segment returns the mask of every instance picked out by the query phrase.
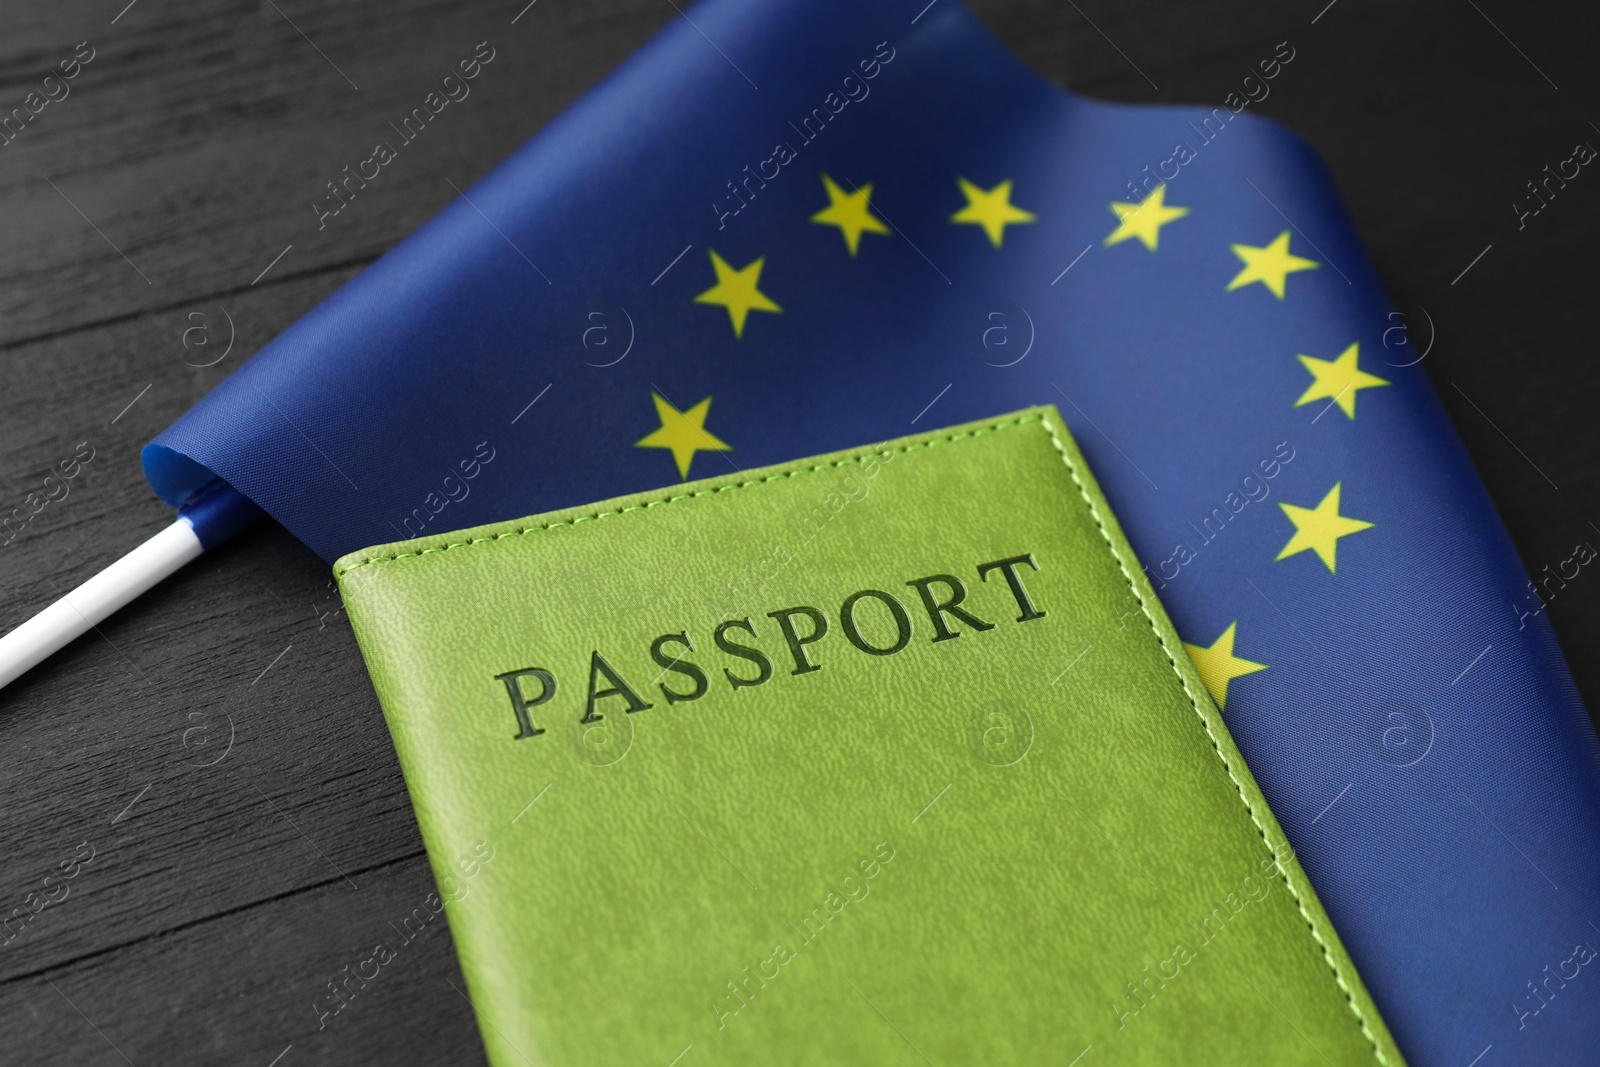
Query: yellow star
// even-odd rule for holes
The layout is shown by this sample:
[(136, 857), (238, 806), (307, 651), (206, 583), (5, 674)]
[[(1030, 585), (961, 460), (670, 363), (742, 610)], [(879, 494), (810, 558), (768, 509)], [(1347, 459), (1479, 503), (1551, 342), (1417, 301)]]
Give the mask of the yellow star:
[(1289, 248), (1290, 231), (1285, 230), (1267, 246), (1259, 247), (1237, 244), (1231, 246), (1233, 252), (1245, 265), (1226, 287), (1228, 292), (1255, 282), (1262, 282), (1280, 301), (1284, 297), (1286, 277), (1290, 273), (1318, 268), (1320, 263), (1291, 254)]
[(1162, 183), (1145, 200), (1138, 202), (1112, 201), (1108, 206), (1120, 221), (1119, 226), (1102, 242), (1107, 247), (1136, 237), (1152, 252), (1157, 250), (1160, 229), (1163, 225), (1190, 214), (1190, 208), (1165, 206), (1165, 187)]
[(829, 206), (809, 217), (814, 223), (839, 226), (852, 259), (856, 257), (862, 233), (867, 232), (886, 235), (892, 231), (870, 211), (871, 183), (866, 183), (847, 193), (827, 175), (823, 173), (822, 180), (830, 202)]
[(1336, 573), (1336, 558), (1337, 542), (1341, 537), (1372, 528), (1374, 523), (1339, 515), (1341, 483), (1337, 483), (1313, 510), (1281, 502), (1280, 507), (1295, 526), (1296, 532), (1276, 558), (1277, 562), (1306, 550), (1313, 550), (1329, 569), (1330, 573)]
[(1206, 647), (1185, 643), (1185, 648), (1193, 661), (1204, 683), (1220, 710), (1224, 708), (1230, 680), (1267, 669), (1268, 665), (1237, 657), (1233, 654), (1237, 621), (1230, 624), (1211, 646)]
[(651, 392), (661, 427), (635, 443), (635, 447), (663, 448), (671, 451), (682, 479), (686, 480), (696, 450), (727, 451), (732, 448), (703, 428), (712, 398), (708, 396), (686, 412), (680, 412), (659, 394)]
[(1336, 360), (1324, 360), (1302, 354), (1297, 357), (1315, 379), (1294, 405), (1302, 406), (1320, 399), (1332, 399), (1352, 421), (1355, 417), (1356, 395), (1359, 389), (1389, 385), (1389, 381), (1358, 369), (1358, 343), (1352, 343)]
[(727, 309), (736, 338), (742, 337), (742, 332), (749, 312), (755, 310), (777, 313), (783, 310), (758, 288), (760, 274), (764, 265), (765, 257), (758, 258), (743, 268), (735, 270), (713, 250), (710, 255), (717, 279), (717, 284), (694, 298), (695, 302), (723, 306)]
[(1012, 180), (1008, 179), (987, 191), (959, 176), (958, 184), (967, 201), (967, 205), (952, 215), (950, 222), (982, 226), (995, 248), (1001, 247), (1005, 225), (1031, 223), (1037, 219), (1034, 214), (1011, 204)]

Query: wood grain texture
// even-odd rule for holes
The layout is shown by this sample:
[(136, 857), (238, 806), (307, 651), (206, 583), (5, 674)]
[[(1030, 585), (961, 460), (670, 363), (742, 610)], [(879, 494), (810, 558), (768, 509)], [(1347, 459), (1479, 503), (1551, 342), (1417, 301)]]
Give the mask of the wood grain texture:
[[(10, 627), (171, 519), (141, 477), (137, 449), (248, 355), (423, 220), (594, 83), (677, 12), (663, 0), (541, 0), (512, 25), (523, 4), (405, 0), (377, 6), (293, 0), (186, 5), (68, 0), (11, 9), (0, 37), (0, 113), (11, 108), (84, 39), (96, 50), (66, 99), (50, 104), (0, 155), (0, 507), (10, 508), (83, 441), (95, 450), (70, 490), (0, 551), (0, 627)], [(206, 559), (0, 695), (0, 914), (18, 906), (85, 841), (95, 852), (56, 902), (0, 945), (0, 1064), (481, 1063), (481, 1049), (444, 924), (429, 927), (324, 1027), (313, 1007), (341, 968), (365, 957), (433, 888), (408, 800), (375, 699), (324, 565), (279, 528), (263, 526)], [(1595, 12), (1547, 5), (1224, 2), (974, 0), (979, 13), (1035, 68), (1080, 92), (1133, 102), (1219, 102), (1283, 39), (1299, 52), (1259, 109), (1307, 135), (1332, 166), (1391, 294), (1437, 337), (1426, 364), (1532, 571), (1600, 535), (1595, 306), (1590, 258), (1600, 214), (1600, 178), (1581, 177), (1520, 231), (1510, 205), (1530, 178), (1599, 133), (1583, 108), (1596, 97)], [(309, 205), (339, 168), (357, 158), (482, 40), (498, 51), (472, 92), (322, 231)], [(1549, 608), (1591, 706), (1599, 699), (1600, 580), (1584, 575)], [(220, 346), (228, 315), (237, 331), (227, 359), (182, 337), (199, 322)]]

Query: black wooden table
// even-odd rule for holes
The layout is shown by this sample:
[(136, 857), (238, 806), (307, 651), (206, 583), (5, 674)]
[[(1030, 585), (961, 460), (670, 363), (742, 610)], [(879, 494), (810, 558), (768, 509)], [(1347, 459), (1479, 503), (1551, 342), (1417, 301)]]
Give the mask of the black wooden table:
[[(0, 533), (0, 628), (8, 628), (171, 520), (141, 476), (138, 449), (257, 348), (455, 196), (677, 14), (670, 0), (446, 2), (10, 0), (0, 12), (0, 118), (35, 92), (54, 95), (27, 124), (0, 125), (0, 515), (23, 503), (63, 461), (80, 460), (66, 496)], [(335, 1016), (320, 1019), (314, 1004), (434, 889), (383, 720), (325, 565), (279, 528), (266, 524), (202, 561), (0, 695), (0, 911), (56, 897), (29, 922), (0, 936), (0, 1063), (304, 1065), (314, 1063), (480, 1063), (483, 1055), (445, 924), (433, 922)], [(980, 0), (978, 11), (1035, 68), (1081, 92), (1115, 99), (1219, 104), (1283, 40), (1297, 52), (1258, 108), (1304, 133), (1327, 158), (1432, 375), (1533, 572), (1567, 559), (1578, 542), (1600, 543), (1595, 268), (1600, 176), (1583, 171), (1537, 214), (1519, 219), (1513, 205), (1580, 141), (1600, 145), (1595, 8), (1480, 0), (1395, 4), (1373, 0), (1121, 0)], [(410, 110), (481, 40), (497, 52), (470, 94), (322, 231), (311, 206), (341, 167), (365, 157), (376, 127)], [(1600, 578), (1583, 571), (1548, 607), (1592, 707), (1600, 696)], [(45, 77), (75, 59), (65, 90)]]

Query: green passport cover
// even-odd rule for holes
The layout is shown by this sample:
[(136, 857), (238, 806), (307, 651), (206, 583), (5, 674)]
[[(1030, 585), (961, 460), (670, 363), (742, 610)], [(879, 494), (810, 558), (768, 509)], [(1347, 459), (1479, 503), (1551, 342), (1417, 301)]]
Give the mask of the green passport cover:
[(990, 421), (541, 516), (376, 548), (340, 559), (335, 572), (399, 754), (491, 1063), (509, 1065), (1180, 1063), (1279, 1064), (1402, 1062), (1390, 1036), (1056, 410), (1041, 407)]

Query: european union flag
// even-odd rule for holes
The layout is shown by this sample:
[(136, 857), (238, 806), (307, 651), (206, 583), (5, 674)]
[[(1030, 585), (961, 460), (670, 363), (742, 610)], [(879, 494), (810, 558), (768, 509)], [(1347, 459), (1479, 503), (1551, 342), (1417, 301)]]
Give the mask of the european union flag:
[[(1300, 140), (1251, 114), (1238, 93), (1209, 108), (1128, 108), (1066, 96), (1027, 73), (953, 0), (707, 0), (444, 211), (266, 348), (146, 449), (146, 470), (161, 496), (176, 505), (220, 475), (328, 559), (366, 545), (568, 506), (721, 471), (768, 464), (1048, 402), (1061, 407), (1399, 1043), (1418, 1064), (1466, 1064), (1493, 1046), (1493, 1062), (1591, 1062), (1600, 1015), (1568, 1000), (1600, 944), (1600, 784), (1596, 739), (1543, 615), (1516, 612), (1529, 580), (1423, 373), (1395, 342), (1397, 321), (1325, 170)], [(727, 562), (731, 595), (754, 592), (773, 563), (758, 556)], [(1287, 43), (1261, 61), (1265, 78), (1296, 61)], [(1040, 700), (1063, 664), (1039, 664)]]

